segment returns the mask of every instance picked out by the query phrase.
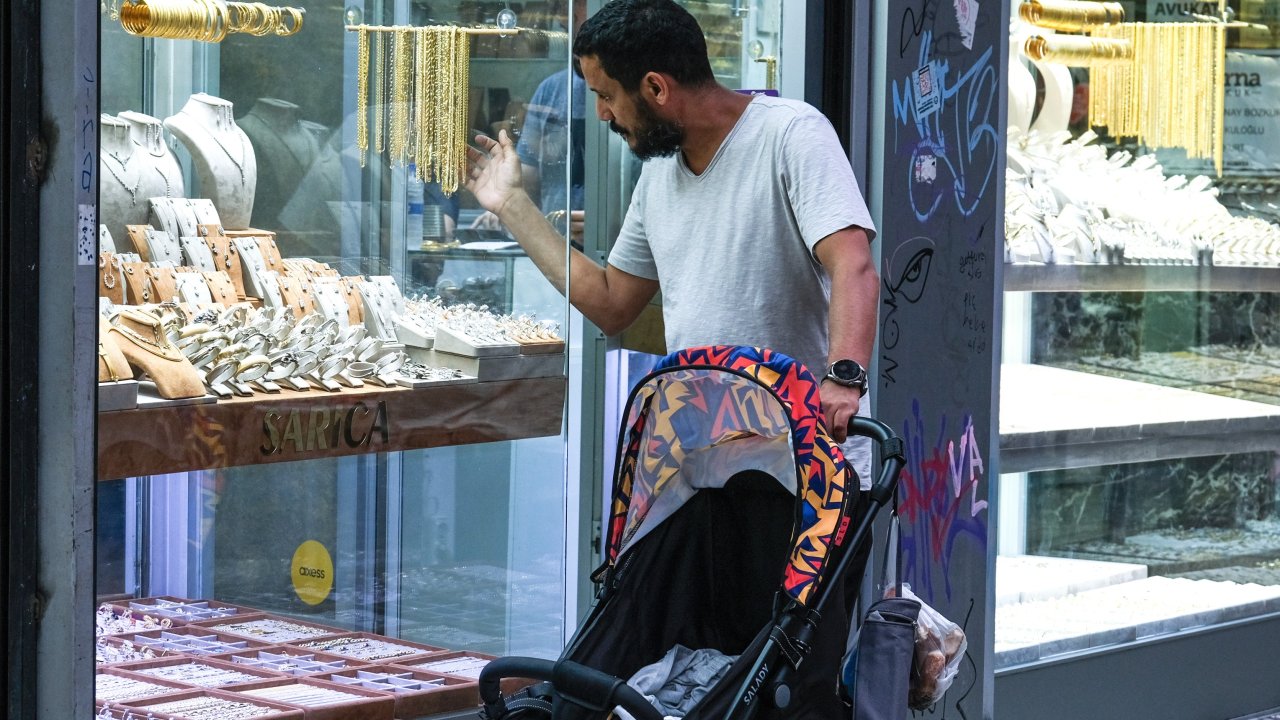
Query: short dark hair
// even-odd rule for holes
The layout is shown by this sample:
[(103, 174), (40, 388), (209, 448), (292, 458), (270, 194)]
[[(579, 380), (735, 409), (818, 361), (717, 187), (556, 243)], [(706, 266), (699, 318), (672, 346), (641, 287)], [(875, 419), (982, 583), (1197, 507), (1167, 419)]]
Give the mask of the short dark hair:
[(595, 57), (605, 72), (630, 93), (637, 90), (644, 75), (649, 72), (666, 73), (682, 84), (695, 87), (715, 81), (708, 57), (705, 37), (695, 18), (686, 10), (671, 0), (613, 0), (585, 22), (576, 35), (573, 47), (576, 68), (580, 57)]

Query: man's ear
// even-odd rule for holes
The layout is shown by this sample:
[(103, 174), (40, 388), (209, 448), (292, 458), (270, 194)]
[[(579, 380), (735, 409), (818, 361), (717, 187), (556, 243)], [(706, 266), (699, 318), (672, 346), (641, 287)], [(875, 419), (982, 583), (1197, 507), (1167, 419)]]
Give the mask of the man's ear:
[(667, 104), (670, 100), (673, 87), (673, 81), (669, 76), (656, 72), (651, 71), (641, 78), (640, 85), (641, 92), (648, 97), (656, 104), (660, 106)]

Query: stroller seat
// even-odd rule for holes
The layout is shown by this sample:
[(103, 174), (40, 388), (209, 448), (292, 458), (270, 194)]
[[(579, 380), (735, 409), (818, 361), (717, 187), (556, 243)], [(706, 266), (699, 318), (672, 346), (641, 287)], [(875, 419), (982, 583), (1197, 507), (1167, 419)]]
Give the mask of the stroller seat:
[[(622, 429), (604, 563), (592, 577), (601, 585), (595, 604), (558, 662), (503, 657), (490, 664), (480, 677), (485, 718), (499, 720), (512, 714), (496, 689), (505, 672), (554, 682), (537, 712), (553, 720), (604, 720), (616, 704), (642, 720), (662, 717), (625, 680), (678, 646), (738, 657), (684, 716), (684, 720), (768, 719), (827, 720), (848, 715), (836, 686), (874, 513), (892, 492), (902, 460), (901, 444), (882, 423), (856, 418), (850, 431), (880, 440), (884, 468), (865, 508), (860, 501), (859, 481), (823, 427), (817, 381), (803, 366), (785, 355), (755, 348), (717, 346), (680, 351), (667, 357), (630, 393)], [(522, 714), (533, 705), (524, 699), (516, 704)]]

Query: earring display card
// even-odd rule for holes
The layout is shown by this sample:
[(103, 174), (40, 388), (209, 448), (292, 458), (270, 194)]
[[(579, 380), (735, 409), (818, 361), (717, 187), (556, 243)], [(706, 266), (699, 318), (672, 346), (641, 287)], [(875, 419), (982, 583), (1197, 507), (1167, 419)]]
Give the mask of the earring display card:
[(187, 202), (192, 210), (198, 223), (202, 225), (213, 225), (220, 226), (222, 224), (212, 200), (203, 198), (198, 199), (192, 199)]
[(150, 261), (154, 263), (169, 263), (175, 265), (183, 264), (183, 255), (177, 236), (161, 230), (148, 229), (145, 231), (146, 237), (146, 243), (150, 253)]
[(187, 264), (198, 268), (202, 271), (213, 271), (217, 269), (211, 250), (202, 237), (184, 236), (179, 239), (182, 252)]
[(244, 283), (245, 294), (250, 297), (264, 298), (264, 290), (261, 283), (261, 277), (269, 270), (258, 246), (256, 238), (239, 237), (231, 240), (240, 257)]
[(197, 306), (209, 305), (215, 303), (210, 289), (202, 274), (190, 272), (175, 273), (175, 280), (177, 287), (177, 296), (181, 302)]
[(99, 252), (109, 252), (115, 254), (117, 251), (114, 240), (109, 230), (105, 224), (99, 224)]
[(401, 291), (393, 276), (371, 276), (368, 280), (381, 289), (384, 297), (392, 303), (395, 314), (400, 315), (404, 314), (405, 310), (405, 300)]

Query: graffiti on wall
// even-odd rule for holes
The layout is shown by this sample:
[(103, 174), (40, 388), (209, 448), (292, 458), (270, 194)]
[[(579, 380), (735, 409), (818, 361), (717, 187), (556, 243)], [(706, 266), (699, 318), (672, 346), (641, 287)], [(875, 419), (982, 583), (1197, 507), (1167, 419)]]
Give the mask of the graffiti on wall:
[[(952, 602), (951, 563), (962, 538), (969, 538), (979, 551), (976, 556), (984, 556), (988, 537), (986, 512), (988, 505), (983, 487), (985, 468), (971, 414), (965, 413), (958, 427), (950, 425), (946, 413), (940, 415), (935, 433), (929, 434), (919, 400), (913, 400), (911, 417), (906, 420), (903, 428), (907, 462), (901, 474), (899, 490), (903, 577), (926, 602), (934, 602), (941, 597)], [(938, 595), (939, 585), (944, 595)], [(972, 552), (972, 544), (965, 552)]]
[[(983, 198), (994, 184), (1000, 139), (997, 132), (999, 74), (993, 61), (994, 47), (988, 47), (971, 60), (935, 57), (933, 31), (921, 29), (917, 68), (891, 83), (891, 105), (894, 121), (894, 148), (898, 157), (906, 159), (910, 166), (905, 178), (908, 202), (917, 220), (924, 223), (936, 215), (949, 196), (961, 215), (967, 217), (978, 211)], [(904, 26), (919, 27), (909, 23), (904, 15)]]

